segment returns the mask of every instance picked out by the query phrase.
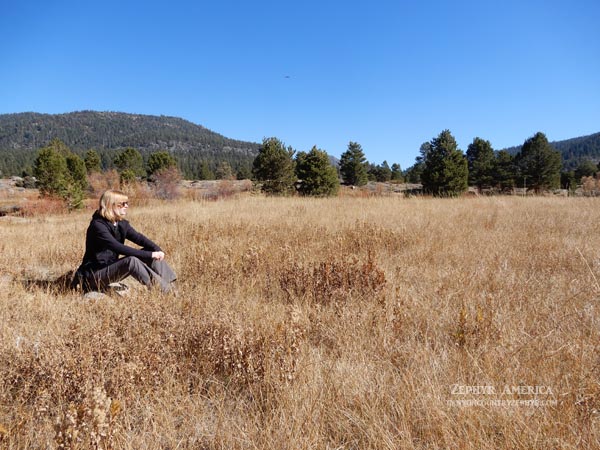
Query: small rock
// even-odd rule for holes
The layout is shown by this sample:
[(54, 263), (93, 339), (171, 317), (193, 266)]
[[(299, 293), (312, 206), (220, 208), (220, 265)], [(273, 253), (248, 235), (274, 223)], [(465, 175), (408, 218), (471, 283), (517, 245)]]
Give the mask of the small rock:
[(130, 289), (126, 284), (122, 283), (113, 283), (109, 284), (109, 291), (118, 295), (121, 297), (128, 297), (130, 294)]
[(100, 292), (95, 291), (91, 291), (84, 294), (83, 298), (87, 300), (104, 300), (109, 298), (109, 296)]
[(11, 282), (15, 279), (14, 278), (12, 275), (6, 274), (2, 274), (4, 275), (0, 275), (0, 287), (2, 287), (9, 286)]
[(29, 223), (33, 220), (26, 218), (22, 217), (10, 216), (1, 216), (0, 214), (0, 221), (8, 223), (18, 224), (25, 223)]

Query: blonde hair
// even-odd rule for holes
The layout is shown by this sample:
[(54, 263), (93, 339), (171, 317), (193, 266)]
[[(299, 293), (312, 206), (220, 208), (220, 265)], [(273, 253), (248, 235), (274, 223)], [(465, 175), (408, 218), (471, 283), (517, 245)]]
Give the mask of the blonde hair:
[(118, 222), (124, 218), (116, 213), (114, 208), (116, 204), (121, 203), (128, 201), (128, 196), (121, 191), (113, 190), (106, 190), (101, 196), (99, 202), (99, 214), (103, 217), (111, 222)]

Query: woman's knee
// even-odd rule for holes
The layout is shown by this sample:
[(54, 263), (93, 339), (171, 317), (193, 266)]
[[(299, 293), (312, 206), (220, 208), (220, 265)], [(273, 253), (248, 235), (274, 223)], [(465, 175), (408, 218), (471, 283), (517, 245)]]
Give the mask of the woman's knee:
[(126, 262), (127, 265), (130, 270), (134, 270), (142, 268), (145, 264), (138, 258), (134, 256), (128, 256), (122, 259)]

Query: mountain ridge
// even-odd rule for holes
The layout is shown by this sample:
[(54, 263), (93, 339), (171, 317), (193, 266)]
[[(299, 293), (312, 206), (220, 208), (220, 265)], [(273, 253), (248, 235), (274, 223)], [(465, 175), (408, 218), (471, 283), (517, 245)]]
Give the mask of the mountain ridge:
[(178, 117), (137, 114), (111, 111), (91, 111), (87, 110), (58, 114), (48, 114), (32, 112), (5, 114), (0, 115), (0, 155), (7, 156), (8, 161), (0, 165), (0, 170), (6, 173), (19, 172), (32, 164), (38, 149), (47, 145), (53, 139), (60, 139), (75, 153), (81, 154), (90, 149), (94, 149), (101, 155), (104, 167), (110, 167), (115, 153), (123, 148), (132, 147), (137, 149), (146, 157), (154, 151), (165, 150), (175, 155), (188, 176), (198, 175), (199, 165), (204, 161), (214, 168), (220, 161), (227, 161), (236, 170), (243, 168), (248, 170), (261, 144), (228, 138), (202, 126)]

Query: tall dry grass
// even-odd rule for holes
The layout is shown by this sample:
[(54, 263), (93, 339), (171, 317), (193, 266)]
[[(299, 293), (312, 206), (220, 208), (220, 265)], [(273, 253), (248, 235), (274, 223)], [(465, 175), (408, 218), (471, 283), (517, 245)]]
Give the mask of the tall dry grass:
[[(180, 277), (180, 295), (175, 298), (138, 289), (128, 298), (83, 299), (79, 294), (54, 291), (50, 285), (22, 283), (36, 273), (59, 274), (76, 267), (83, 253), (84, 235), (91, 212), (29, 218), (29, 222), (0, 222), (0, 448), (248, 449), (540, 449), (599, 448), (600, 444), (599, 271), (600, 211), (597, 199), (487, 198), (446, 200), (385, 198), (289, 199), (249, 197), (219, 202), (157, 202), (130, 209), (131, 224), (161, 244)], [(506, 388), (542, 386), (541, 392), (502, 392)], [(460, 406), (462, 400), (479, 401), (480, 405)], [(537, 399), (538, 406), (516, 402)]]

